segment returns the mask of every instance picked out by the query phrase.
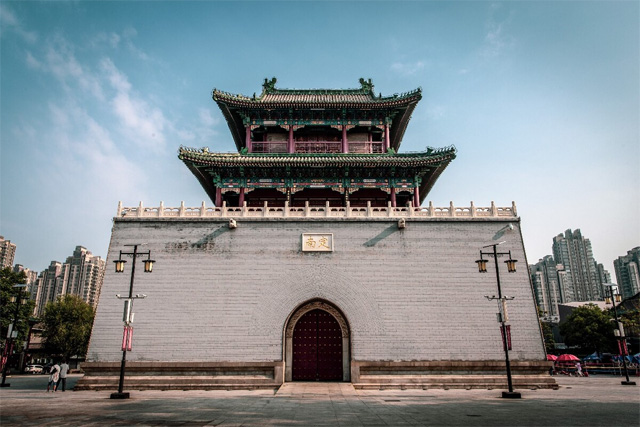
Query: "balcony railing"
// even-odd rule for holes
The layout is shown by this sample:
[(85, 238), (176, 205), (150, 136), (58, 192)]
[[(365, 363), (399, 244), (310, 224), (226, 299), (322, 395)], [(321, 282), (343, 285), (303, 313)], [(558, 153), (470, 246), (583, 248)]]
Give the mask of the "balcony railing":
[(448, 207), (434, 207), (431, 202), (426, 206), (413, 207), (410, 203), (408, 207), (393, 207), (389, 204), (382, 207), (374, 207), (369, 204), (365, 207), (351, 207), (349, 203), (345, 206), (329, 206), (328, 202), (325, 206), (309, 206), (308, 201), (304, 207), (291, 207), (286, 202), (284, 206), (270, 206), (265, 202), (263, 206), (255, 207), (227, 207), (225, 203), (219, 207), (207, 207), (203, 201), (201, 207), (186, 207), (183, 201), (180, 207), (167, 207), (161, 202), (159, 207), (144, 207), (142, 202), (136, 207), (123, 207), (121, 201), (118, 206), (118, 212), (117, 217), (122, 218), (217, 218), (254, 217), (293, 218), (331, 217), (338, 218), (485, 218), (517, 218), (517, 212), (515, 202), (509, 207), (498, 207), (492, 202), (490, 207), (476, 207), (473, 203), (468, 207), (455, 207), (452, 201)]
[(382, 153), (382, 142), (349, 142), (349, 152), (359, 154), (377, 154)]
[(276, 141), (274, 142), (271, 141), (267, 142), (252, 142), (252, 153), (287, 153), (288, 151), (287, 145), (288, 145), (286, 141)]
[[(295, 153), (342, 153), (342, 141), (295, 141), (294, 144)], [(252, 153), (288, 153), (288, 143), (285, 141), (258, 141), (252, 142)], [(348, 144), (350, 153), (363, 154), (378, 154), (382, 153), (382, 142), (349, 142)]]

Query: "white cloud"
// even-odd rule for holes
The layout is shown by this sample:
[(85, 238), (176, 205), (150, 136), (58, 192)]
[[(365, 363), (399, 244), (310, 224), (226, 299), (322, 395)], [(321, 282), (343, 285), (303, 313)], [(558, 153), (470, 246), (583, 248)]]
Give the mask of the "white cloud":
[(95, 49), (106, 45), (113, 49), (118, 49), (122, 47), (126, 48), (131, 53), (139, 59), (146, 61), (151, 59), (148, 55), (134, 44), (133, 40), (137, 35), (137, 31), (132, 27), (126, 27), (121, 33), (111, 32), (110, 33), (102, 32), (96, 35), (91, 41), (89, 45)]
[(165, 139), (163, 132), (166, 122), (163, 114), (159, 109), (149, 106), (146, 102), (141, 99), (133, 97), (128, 92), (119, 92), (112, 101), (115, 114), (120, 118), (121, 122), (131, 134), (132, 140), (144, 146), (159, 148), (164, 147)]
[(422, 60), (410, 63), (404, 62), (396, 62), (391, 65), (391, 70), (399, 74), (406, 76), (414, 75), (425, 68), (426, 64)]
[(211, 115), (211, 110), (206, 108), (200, 108), (199, 110), (199, 114), (200, 122), (205, 126), (209, 127), (213, 126), (217, 124), (217, 120)]
[(109, 58), (106, 58), (101, 61), (101, 68), (106, 74), (111, 86), (119, 92), (129, 92), (131, 89), (131, 85), (128, 81), (127, 77), (121, 72), (117, 69), (113, 63)]
[[(144, 185), (146, 179), (137, 165), (124, 155), (115, 144), (109, 131), (85, 110), (69, 99), (60, 103), (50, 103), (48, 121), (39, 131), (45, 133), (53, 150), (50, 156), (50, 167), (41, 172), (47, 174), (47, 184), (54, 189), (74, 189), (78, 195), (82, 194), (84, 205), (93, 206), (104, 203), (103, 199), (112, 200), (124, 197), (137, 198), (137, 186)], [(134, 181), (137, 185), (131, 186)]]
[[(88, 62), (81, 62), (75, 54), (76, 47), (59, 34), (48, 41), (39, 58), (36, 53), (26, 52), (26, 62), (30, 67), (51, 74), (60, 82), (61, 86), (77, 106), (81, 103), (87, 108), (104, 109), (104, 103), (95, 104), (95, 100), (102, 101), (109, 99), (110, 112), (119, 119), (114, 123), (109, 123), (109, 128), (114, 133), (120, 133), (124, 139), (138, 146), (157, 152), (165, 148), (166, 132), (174, 128), (150, 95), (147, 99), (135, 91), (126, 74), (118, 69), (110, 58), (104, 58), (95, 66)], [(117, 37), (105, 35), (99, 39), (116, 41)], [(66, 119), (58, 113), (52, 110), (52, 114), (57, 114), (61, 124)], [(125, 32), (129, 36), (135, 35), (135, 30), (130, 29)], [(90, 97), (82, 99), (81, 94), (86, 94)]]
[(132, 53), (140, 59), (146, 61), (150, 59), (148, 55), (137, 47), (134, 43), (132, 39), (137, 36), (137, 31), (132, 27), (128, 27), (123, 31), (122, 35), (123, 43), (129, 50)]
[(101, 67), (104, 72), (109, 83), (116, 93), (111, 102), (113, 113), (117, 116), (124, 127), (123, 131), (130, 136), (133, 142), (146, 148), (159, 149), (164, 148), (165, 140), (164, 130), (171, 126), (160, 109), (151, 105), (134, 92), (127, 78), (113, 63), (110, 59), (104, 59), (101, 63)]
[(44, 69), (54, 75), (63, 85), (67, 90), (72, 91), (78, 86), (84, 92), (91, 94), (100, 100), (104, 99), (104, 95), (102, 89), (100, 81), (92, 72), (81, 65), (74, 54), (74, 47), (63, 38), (57, 35), (50, 43), (41, 62)]
[(13, 12), (5, 4), (0, 4), (0, 35), (6, 31), (10, 31), (13, 32), (22, 38), (27, 42), (33, 44), (38, 40), (38, 36), (36, 32), (28, 31), (23, 28), (22, 24)]
[(28, 67), (34, 69), (40, 69), (43, 65), (33, 56), (31, 52), (27, 51), (26, 56), (26, 62)]
[(435, 105), (427, 108), (427, 117), (432, 120), (438, 120), (446, 116), (446, 108), (440, 105)]
[(512, 12), (507, 12), (506, 16), (502, 18), (498, 16), (502, 12), (502, 6), (498, 4), (491, 4), (489, 11), (489, 16), (485, 24), (487, 31), (485, 36), (484, 43), (481, 49), (481, 55), (488, 58), (500, 56), (515, 45), (515, 38), (507, 32), (513, 15)]
[(113, 32), (109, 33), (101, 32), (96, 35), (90, 42), (90, 46), (95, 49), (99, 48), (105, 44), (114, 49), (116, 49), (120, 46), (121, 36), (118, 34)]

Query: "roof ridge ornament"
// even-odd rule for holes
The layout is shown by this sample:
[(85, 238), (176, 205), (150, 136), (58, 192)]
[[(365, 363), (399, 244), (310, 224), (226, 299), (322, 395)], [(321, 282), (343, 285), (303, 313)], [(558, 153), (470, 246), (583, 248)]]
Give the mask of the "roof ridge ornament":
[(271, 81), (267, 78), (264, 79), (263, 88), (263, 94), (266, 93), (270, 93), (274, 91), (275, 89), (275, 85), (277, 81), (276, 77), (272, 77)]
[(364, 92), (369, 93), (373, 95), (373, 90), (374, 86), (372, 82), (372, 79), (370, 78), (367, 80), (361, 77), (359, 81), (361, 85), (361, 90)]

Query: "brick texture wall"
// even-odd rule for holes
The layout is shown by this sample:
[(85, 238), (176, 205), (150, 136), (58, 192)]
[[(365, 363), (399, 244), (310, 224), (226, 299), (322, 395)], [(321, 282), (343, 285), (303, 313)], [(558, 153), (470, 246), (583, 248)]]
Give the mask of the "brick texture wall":
[[(483, 295), (497, 295), (495, 270), (491, 259), (486, 274), (479, 274), (475, 262), (483, 245), (493, 243), (492, 236), (508, 222), (497, 220), (416, 219), (407, 222), (407, 229), (398, 229), (396, 220), (300, 219), (265, 219), (239, 220), (237, 229), (229, 229), (227, 221), (206, 219), (115, 219), (107, 262), (107, 268), (87, 357), (87, 361), (117, 361), (121, 359), (122, 319), (123, 303), (115, 295), (127, 295), (131, 269), (130, 257), (123, 274), (115, 274), (112, 263), (127, 244), (146, 243), (142, 250), (150, 250), (156, 263), (152, 274), (144, 273), (142, 262), (137, 265), (134, 292), (149, 296), (134, 303), (135, 314), (133, 348), (126, 359), (142, 361), (217, 361), (250, 362), (283, 360), (283, 333), (287, 319), (296, 308), (307, 301), (318, 298), (330, 301), (343, 312), (350, 325), (352, 359), (365, 361), (458, 360), (467, 361), (504, 359), (497, 319), (498, 301), (488, 301)], [(503, 294), (516, 298), (508, 303), (513, 346), (512, 360), (543, 360), (544, 352), (518, 221), (513, 222), (516, 230), (502, 237), (501, 251), (511, 250), (514, 258), (519, 260), (517, 273), (507, 274), (504, 258), (499, 259)], [(335, 249), (332, 253), (301, 252), (301, 233), (333, 232)]]

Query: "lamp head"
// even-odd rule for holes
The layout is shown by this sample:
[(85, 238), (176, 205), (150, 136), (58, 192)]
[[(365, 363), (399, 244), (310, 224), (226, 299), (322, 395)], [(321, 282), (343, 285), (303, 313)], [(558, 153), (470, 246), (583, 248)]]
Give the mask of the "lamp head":
[(478, 269), (480, 273), (486, 273), (487, 271), (487, 260), (485, 260), (482, 258), (480, 259), (475, 261), (478, 265)]
[(113, 261), (115, 265), (115, 271), (116, 273), (120, 273), (124, 272), (124, 265), (126, 262), (126, 260), (122, 260), (120, 257), (118, 260)]
[(507, 264), (508, 272), (511, 273), (515, 273), (516, 271), (516, 264), (518, 261), (511, 258), (505, 261), (503, 261)]

